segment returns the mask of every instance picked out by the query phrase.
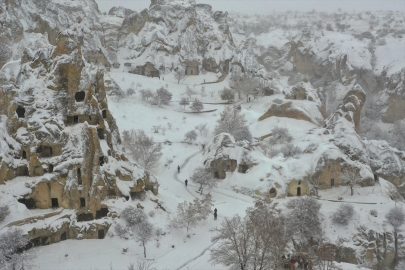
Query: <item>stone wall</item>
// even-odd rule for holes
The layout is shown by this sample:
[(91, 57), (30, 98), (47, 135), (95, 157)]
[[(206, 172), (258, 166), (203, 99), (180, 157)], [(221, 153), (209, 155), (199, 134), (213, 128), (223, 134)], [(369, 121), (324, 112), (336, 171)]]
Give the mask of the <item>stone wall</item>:
[(232, 159), (218, 159), (211, 161), (210, 165), (213, 175), (214, 178), (225, 179), (226, 177), (226, 172), (228, 171), (233, 172), (236, 170), (237, 166), (237, 161)]

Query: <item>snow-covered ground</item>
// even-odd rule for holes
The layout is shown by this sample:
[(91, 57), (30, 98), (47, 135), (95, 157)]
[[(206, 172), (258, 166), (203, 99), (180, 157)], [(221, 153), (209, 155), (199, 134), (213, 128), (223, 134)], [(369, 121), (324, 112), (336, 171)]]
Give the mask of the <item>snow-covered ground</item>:
[[(177, 103), (185, 89), (187, 84), (192, 86), (203, 81), (204, 76), (188, 77), (180, 85), (172, 75), (165, 75), (165, 80), (124, 73), (114, 69), (106, 76), (116, 81), (123, 90), (132, 87), (136, 89), (136, 95), (123, 99), (109, 98), (109, 109), (116, 119), (121, 133), (126, 130), (135, 129), (142, 129), (157, 140), (162, 142), (168, 140), (173, 143), (164, 145), (160, 166), (152, 170), (159, 182), (159, 194), (155, 196), (149, 192), (143, 201), (126, 201), (122, 198), (107, 201), (109, 208), (120, 212), (127, 206), (131, 205), (135, 207), (139, 202), (144, 208), (145, 213), (154, 212), (154, 216), (148, 218), (154, 225), (162, 230), (163, 234), (147, 244), (147, 260), (153, 261), (157, 269), (227, 269), (221, 265), (212, 265), (210, 261), (210, 248), (216, 244), (211, 242), (212, 233), (211, 229), (218, 227), (223, 219), (237, 214), (244, 215), (246, 208), (253, 206), (254, 198), (234, 191), (232, 187), (236, 182), (239, 186), (256, 187), (260, 181), (255, 174), (228, 173), (226, 179), (222, 180), (218, 187), (211, 191), (214, 202), (214, 207), (218, 209), (218, 220), (214, 221), (212, 216), (191, 230), (189, 239), (185, 229), (177, 229), (170, 227), (170, 221), (174, 216), (178, 203), (192, 200), (200, 195), (197, 191), (198, 187), (190, 181), (186, 188), (183, 181), (190, 178), (193, 170), (201, 161), (202, 153), (200, 143), (211, 142), (214, 136), (212, 132), (219, 114), (225, 105), (204, 105), (207, 110), (218, 109), (214, 112), (197, 114), (182, 113)], [(125, 269), (131, 264), (143, 258), (143, 247), (134, 240), (124, 240), (115, 235), (112, 227), (104, 240), (69, 240), (48, 246), (37, 247), (32, 249), (36, 257), (33, 262), (34, 269)], [(382, 215), (395, 204), (385, 193), (385, 180), (380, 180), (381, 184), (372, 187), (356, 188), (354, 196), (350, 196), (349, 187), (340, 187), (320, 192), (322, 206), (321, 213), (326, 234), (332, 241), (340, 237), (351, 238), (359, 224), (366, 224), (370, 228), (378, 230), (384, 226), (382, 219), (371, 216), (369, 211), (375, 209)], [(269, 133), (274, 124), (289, 127), (294, 138), (303, 137), (312, 128), (317, 127), (308, 122), (301, 124), (302, 120), (272, 117), (258, 124), (257, 118), (266, 111), (265, 104), (279, 95), (254, 100), (247, 104), (245, 100), (240, 102), (254, 136), (258, 136)], [(173, 101), (170, 105), (160, 108), (141, 101), (139, 89), (144, 88), (156, 89), (165, 85), (173, 94)], [(355, 207), (355, 217), (347, 227), (339, 227), (331, 223), (330, 217), (341, 203), (336, 201), (340, 197), (349, 202)], [(196, 144), (183, 143), (184, 133), (191, 130), (199, 123), (207, 123), (209, 128), (208, 136), (199, 136)], [(215, 91), (214, 95), (203, 98), (203, 102), (221, 102), (218, 96), (218, 91), (227, 85), (227, 80), (221, 83), (205, 85), (207, 92)], [(18, 185), (21, 179), (17, 179), (8, 182), (0, 188), (0, 194), (13, 185)], [(153, 125), (160, 125), (167, 128), (165, 134), (152, 132)], [(275, 200), (282, 209), (285, 203), (293, 197)], [(150, 199), (158, 199), (167, 212), (159, 208)], [(347, 264), (340, 264), (345, 269), (366, 269)], [(49, 210), (33, 210), (30, 215), (43, 214)], [(14, 217), (8, 216), (7, 223), (12, 222)], [(177, 173), (177, 165), (181, 166), (181, 172)], [(169, 160), (173, 161), (170, 165), (164, 166)], [(170, 130), (167, 123), (173, 123)], [(2, 195), (1, 204), (6, 197)], [(199, 90), (201, 84), (194, 87)], [(207, 74), (206, 79), (213, 75)], [(118, 217), (117, 222), (123, 222)]]

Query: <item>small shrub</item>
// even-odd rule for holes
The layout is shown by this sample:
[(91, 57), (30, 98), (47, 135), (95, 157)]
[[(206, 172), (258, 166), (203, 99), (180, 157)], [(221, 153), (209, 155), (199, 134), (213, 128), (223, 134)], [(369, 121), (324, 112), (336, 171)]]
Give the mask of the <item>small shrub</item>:
[(191, 142), (196, 140), (198, 135), (195, 130), (192, 130), (188, 132), (185, 135), (185, 140), (189, 142), (190, 144)]
[(276, 104), (281, 104), (285, 102), (281, 99), (279, 98), (278, 98), (275, 99), (271, 101)]
[(298, 147), (293, 145), (292, 143), (288, 143), (288, 144), (284, 146), (281, 148), (281, 152), (282, 152), (284, 157), (286, 158), (291, 157), (302, 154), (302, 152), (301, 148)]
[(354, 208), (352, 205), (348, 204), (342, 204), (342, 206), (341, 204), (335, 213), (334, 213), (332, 217), (332, 221), (337, 224), (346, 226), (352, 218), (354, 214)]
[(133, 226), (144, 222), (147, 221), (147, 217), (143, 210), (139, 209), (140, 208), (126, 207), (121, 214), (121, 218), (123, 218), (129, 224), (127, 225)]
[(0, 222), (2, 222), (10, 212), (9, 209), (9, 208), (7, 205), (5, 206), (0, 207)]
[(292, 137), (289, 133), (288, 129), (286, 128), (281, 128), (277, 126), (275, 127), (274, 127), (272, 131), (272, 135), (269, 141), (270, 145), (280, 144), (284, 143), (288, 143), (292, 141)]
[(375, 217), (379, 216), (378, 215), (378, 214), (377, 210), (373, 209), (371, 210), (370, 211), (370, 215), (371, 215)]

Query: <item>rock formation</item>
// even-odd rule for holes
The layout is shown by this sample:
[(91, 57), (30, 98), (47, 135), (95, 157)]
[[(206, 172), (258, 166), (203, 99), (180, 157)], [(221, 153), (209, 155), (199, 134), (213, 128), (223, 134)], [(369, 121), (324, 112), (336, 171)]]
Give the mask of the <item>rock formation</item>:
[(89, 220), (106, 215), (108, 211), (101, 203), (107, 196), (128, 197), (132, 194), (150, 190), (156, 194), (158, 190), (157, 183), (151, 175), (128, 161), (121, 151), (121, 143), (119, 131), (114, 119), (109, 112), (104, 85), (104, 76), (102, 70), (91, 68), (84, 59), (79, 41), (74, 32), (64, 31), (59, 34), (56, 46), (51, 45), (36, 52), (26, 51), (21, 61), (20, 71), (16, 82), (3, 82), (0, 93), (1, 125), (0, 144), (3, 150), (0, 154), (0, 185), (11, 180), (25, 182), (25, 188), (17, 190), (15, 195), (29, 208), (43, 208), (59, 207), (78, 210), (78, 219)]

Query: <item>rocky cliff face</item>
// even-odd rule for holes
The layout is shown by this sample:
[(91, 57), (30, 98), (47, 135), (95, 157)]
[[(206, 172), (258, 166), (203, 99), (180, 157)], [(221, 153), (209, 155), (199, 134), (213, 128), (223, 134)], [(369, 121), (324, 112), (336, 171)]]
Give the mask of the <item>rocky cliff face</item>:
[(4, 150), (0, 154), (0, 184), (17, 178), (25, 182), (28, 189), (18, 190), (19, 199), (30, 208), (40, 208), (63, 207), (67, 209), (76, 209), (95, 217), (102, 211), (101, 202), (108, 196), (129, 196), (133, 193), (151, 190), (157, 194), (157, 183), (149, 174), (128, 161), (121, 151), (119, 131), (114, 119), (109, 112), (104, 85), (104, 76), (102, 70), (91, 68), (84, 59), (79, 40), (72, 31), (63, 31), (57, 38), (56, 46), (50, 45), (36, 52), (26, 51), (22, 58), (16, 82), (4, 81), (1, 86), (0, 99), (2, 133), (0, 142)]
[(211, 67), (214, 72), (220, 71), (227, 73), (229, 69), (228, 65), (234, 50), (233, 40), (227, 22), (227, 13), (219, 12), (213, 12), (211, 6), (187, 1), (155, 1), (150, 8), (139, 13), (135, 12), (125, 18), (120, 31), (120, 56), (123, 62), (129, 63), (135, 70), (149, 62), (156, 68), (163, 72), (181, 67), (186, 68), (192, 65)]

